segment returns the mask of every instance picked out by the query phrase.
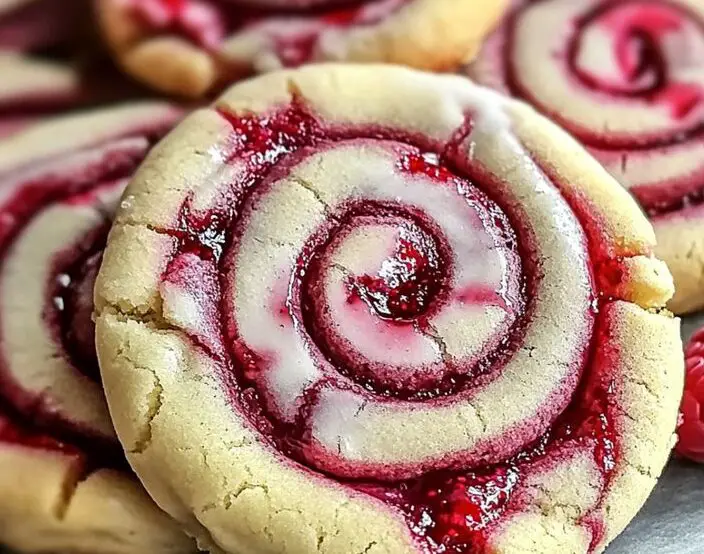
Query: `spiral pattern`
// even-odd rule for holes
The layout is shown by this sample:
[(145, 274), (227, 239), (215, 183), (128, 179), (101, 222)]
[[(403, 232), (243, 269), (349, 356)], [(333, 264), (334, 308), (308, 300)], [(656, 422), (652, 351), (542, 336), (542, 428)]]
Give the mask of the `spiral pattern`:
[(95, 351), (92, 292), (109, 226), (127, 180), (155, 140), (175, 122), (177, 111), (161, 104), (145, 104), (98, 112), (36, 126), (0, 143), (0, 364), (0, 521), (0, 543), (22, 551), (47, 550), (113, 552), (143, 547), (162, 552), (189, 552), (193, 547), (155, 507), (124, 470), (124, 461), (116, 440), (101, 387)]
[[(663, 264), (650, 256), (649, 227), (626, 193), (560, 131), (527, 109), (454, 77), (432, 76), (398, 68), (322, 66), (279, 73), (235, 87), (212, 109), (195, 113), (155, 149), (128, 189), (111, 236), (96, 287), (99, 356), (118, 433), (136, 470), (156, 499), (202, 540), (226, 551), (255, 550), (378, 552), (515, 551), (516, 541), (534, 540), (548, 551), (592, 552), (614, 538), (637, 507), (620, 496), (634, 478), (649, 490), (667, 455), (677, 412), (677, 379), (663, 378), (663, 371), (681, 372), (677, 322), (644, 309), (663, 305), (671, 291)], [(566, 503), (577, 515), (551, 540), (554, 503)], [(633, 460), (645, 437), (655, 445), (645, 467)], [(643, 408), (656, 415), (647, 422), (630, 418)], [(137, 248), (149, 254), (135, 263), (124, 263)], [(646, 396), (634, 380), (655, 394)]]
[[(529, 101), (576, 136), (638, 200), (654, 224), (660, 245), (658, 253), (673, 270), (678, 292), (671, 306), (677, 312), (690, 311), (701, 305), (701, 288), (696, 240), (689, 238), (700, 231), (700, 199), (702, 195), (704, 101), (704, 7), (699, 3), (686, 0), (605, 2), (600, 0), (578, 3), (562, 0), (517, 3), (513, 13), (487, 44), (469, 72), (480, 82)], [(545, 26), (556, 31), (545, 34)]]
[[(384, 61), (431, 69), (455, 68), (475, 52), (480, 41), (502, 15), (509, 0), (485, 0), (470, 2), (454, 0), (246, 0), (235, 2), (228, 0), (104, 0), (98, 3), (104, 33), (122, 65), (144, 82), (167, 92), (197, 97), (222, 86), (243, 75), (318, 61)], [(443, 29), (442, 41), (436, 29)]]

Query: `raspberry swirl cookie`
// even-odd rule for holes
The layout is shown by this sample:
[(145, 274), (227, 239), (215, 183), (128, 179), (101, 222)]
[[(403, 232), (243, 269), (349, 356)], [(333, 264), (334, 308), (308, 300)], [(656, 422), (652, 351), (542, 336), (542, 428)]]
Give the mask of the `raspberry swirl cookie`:
[(196, 97), (246, 74), (299, 65), (316, 60), (372, 62), (383, 61), (436, 70), (454, 68), (473, 56), (483, 38), (502, 14), (509, 0), (135, 0), (97, 0), (98, 9), (105, 36), (121, 65), (140, 80), (162, 91)]
[(487, 42), (469, 72), (478, 81), (530, 102), (578, 138), (636, 198), (650, 217), (658, 240), (656, 254), (667, 262), (674, 276), (677, 291), (669, 308), (681, 314), (704, 307), (704, 277), (701, 268), (704, 258), (704, 212), (701, 206), (704, 186), (704, 3), (697, 0), (655, 0), (603, 1), (544, 0), (518, 2), (503, 26)]
[(392, 66), (323, 65), (273, 73), (233, 88), (211, 107), (194, 113), (153, 150), (126, 190), (96, 284), (97, 344), (109, 406), (130, 461), (157, 502), (214, 552), (561, 552), (598, 552), (623, 529), (652, 489), (672, 446), (683, 372), (678, 322), (662, 309), (673, 289), (665, 264), (652, 257), (653, 230), (626, 192), (566, 134), (527, 107), (456, 76), (438, 76)]
[(0, 441), (0, 544), (21, 552), (130, 553), (185, 553), (194, 551), (194, 545), (165, 514), (158, 509), (129, 472), (112, 427), (99, 380), (92, 319), (92, 291), (111, 218), (125, 183), (154, 140), (176, 121), (176, 110), (162, 104), (143, 104), (59, 120), (32, 128), (0, 143)]

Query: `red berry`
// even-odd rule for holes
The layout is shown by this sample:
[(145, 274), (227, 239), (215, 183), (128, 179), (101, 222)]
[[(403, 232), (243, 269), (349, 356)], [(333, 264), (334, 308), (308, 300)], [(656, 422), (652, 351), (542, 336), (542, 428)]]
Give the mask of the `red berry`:
[(692, 338), (685, 351), (686, 372), (684, 393), (681, 406), (681, 424), (678, 430), (679, 438), (676, 450), (680, 455), (700, 463), (704, 463), (704, 328), (701, 328)]

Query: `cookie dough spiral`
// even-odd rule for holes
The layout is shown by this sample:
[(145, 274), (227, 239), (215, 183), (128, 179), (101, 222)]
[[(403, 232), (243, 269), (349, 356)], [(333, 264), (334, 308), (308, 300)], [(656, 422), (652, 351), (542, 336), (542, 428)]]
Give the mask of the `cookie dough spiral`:
[(114, 554), (144, 551), (171, 554), (193, 552), (196, 546), (156, 507), (128, 470), (113, 429), (101, 387), (95, 349), (92, 292), (111, 219), (127, 180), (157, 137), (175, 122), (180, 113), (168, 106), (156, 103), (143, 103), (59, 119), (29, 128), (0, 143), (0, 544), (18, 552), (88, 552)]
[(681, 367), (678, 323), (659, 309), (673, 292), (665, 266), (651, 255), (652, 230), (630, 197), (573, 140), (529, 108), (453, 76), (434, 76), (390, 66), (320, 66), (273, 74), (234, 87), (215, 104), (192, 115), (153, 150), (125, 193), (96, 286), (98, 353), (116, 427), (131, 462), (160, 505), (215, 551), (366, 552), (519, 551), (523, 540), (543, 545), (546, 551), (596, 552), (617, 535), (647, 496), (668, 455), (676, 417)]
[(623, 2), (547, 0), (534, 2), (516, 2), (513, 13), (488, 42), (469, 72), (478, 81), (528, 101), (568, 130), (591, 151), (618, 180), (634, 194), (654, 225), (659, 243), (657, 254), (665, 260), (674, 274), (677, 292), (670, 307), (677, 312), (689, 312), (701, 307), (702, 285), (700, 274), (702, 183), (704, 179), (704, 134), (704, 7), (698, 2), (683, 0), (654, 2), (633, 0)]

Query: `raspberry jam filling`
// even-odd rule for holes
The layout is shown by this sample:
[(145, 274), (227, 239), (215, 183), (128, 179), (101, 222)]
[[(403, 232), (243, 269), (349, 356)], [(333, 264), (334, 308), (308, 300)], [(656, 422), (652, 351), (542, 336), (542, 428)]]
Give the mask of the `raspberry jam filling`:
[(443, 266), (434, 239), (413, 223), (401, 223), (391, 229), (391, 233), (395, 236), (393, 251), (380, 262), (378, 271), (373, 274), (350, 275), (348, 303), (354, 303), (361, 299), (378, 317), (398, 322), (410, 321), (425, 313), (429, 305), (443, 287)]
[[(560, 107), (546, 103), (542, 93), (536, 93), (514, 61), (521, 45), (519, 40), (521, 24), (537, 4), (527, 2), (515, 11), (507, 28), (507, 46), (502, 63), (506, 70), (506, 85), (511, 93), (537, 106), (588, 146), (603, 163), (618, 176), (625, 172), (624, 181), (650, 216), (666, 215), (701, 203), (703, 196), (704, 167), (697, 162), (704, 129), (704, 81), (700, 78), (704, 54), (704, 22), (699, 14), (680, 3), (639, 0), (628, 0), (623, 2), (600, 2), (590, 9), (580, 11), (565, 21), (566, 44), (552, 48), (550, 54), (568, 86), (575, 90), (577, 105), (591, 103), (601, 122), (591, 129), (587, 123), (575, 121)], [(669, 159), (682, 168), (675, 173), (665, 167)], [(643, 121), (642, 130), (633, 131), (633, 121)], [(638, 166), (653, 166), (653, 171), (638, 173)], [(636, 171), (635, 183), (626, 171)], [(654, 180), (651, 173), (661, 173), (664, 177)]]
[[(319, 474), (384, 502), (405, 517), (421, 552), (486, 552), (496, 531), (527, 505), (526, 484), (555, 465), (568, 464), (572, 452), (585, 452), (599, 477), (602, 500), (620, 460), (611, 374), (619, 352), (595, 345), (609, 343), (609, 298), (589, 291), (584, 316), (589, 339), (578, 338), (569, 377), (557, 384), (542, 412), (506, 432), (462, 452), (424, 458), (397, 461), (366, 432), (367, 427), (384, 433), (386, 424), (403, 435), (406, 423), (434, 410), (451, 410), (467, 397), (480, 396), (520, 354), (536, 355), (529, 330), (541, 312), (540, 296), (549, 268), (519, 207), (462, 160), (459, 152), (472, 128), (470, 120), (449, 144), (437, 144), (385, 129), (328, 128), (299, 101), (263, 117), (221, 114), (233, 127), (223, 158), (245, 169), (205, 203), (190, 198), (183, 204), (176, 227), (157, 230), (176, 238), (179, 245), (163, 272), (161, 289), (165, 317), (216, 363), (235, 409), (281, 453)], [(593, 551), (603, 538), (603, 527), (596, 515), (598, 504), (577, 522), (590, 534)], [(362, 153), (371, 159), (358, 169), (352, 161)], [(346, 159), (346, 176), (333, 170)], [(471, 333), (458, 339), (451, 333), (467, 328)], [(588, 213), (588, 206), (574, 205), (574, 213)], [(303, 217), (286, 208), (294, 200)], [(606, 253), (590, 252), (600, 262)], [(181, 316), (179, 306), (192, 307)]]
[(704, 463), (704, 332), (700, 329), (692, 337), (685, 351), (685, 362), (686, 372), (684, 393), (680, 409), (681, 415), (681, 423), (678, 429), (679, 440), (675, 448), (678, 454), (699, 463)]
[(59, 339), (73, 366), (79, 369), (86, 376), (96, 381), (100, 379), (98, 362), (95, 346), (95, 325), (92, 318), (93, 308), (93, 289), (100, 265), (109, 227), (105, 225), (94, 230), (79, 244), (57, 256), (54, 273), (48, 286), (47, 303), (44, 313), (47, 321), (59, 335)]
[(304, 2), (291, 1), (249, 2), (249, 7), (226, 0), (130, 0), (131, 8), (145, 26), (162, 34), (177, 34), (206, 49), (216, 50), (223, 41), (237, 32), (254, 31), (270, 40), (278, 57), (286, 67), (296, 66), (312, 59), (321, 34), (329, 29), (377, 24), (398, 9), (409, 0), (372, 0), (342, 1), (320, 0)]
[(55, 451), (77, 456), (81, 455), (80, 450), (68, 443), (63, 442), (53, 437), (23, 428), (12, 418), (0, 410), (0, 443), (4, 443), (37, 449), (51, 451)]

